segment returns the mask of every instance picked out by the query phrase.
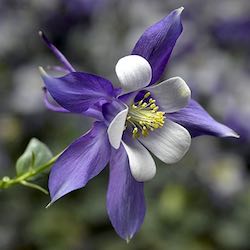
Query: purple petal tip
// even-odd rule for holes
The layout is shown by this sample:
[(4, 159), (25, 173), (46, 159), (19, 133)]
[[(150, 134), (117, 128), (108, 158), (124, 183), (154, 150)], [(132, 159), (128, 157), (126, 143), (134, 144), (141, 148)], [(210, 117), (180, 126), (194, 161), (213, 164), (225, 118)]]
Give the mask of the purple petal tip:
[(129, 236), (127, 239), (126, 237), (126, 243), (129, 244), (131, 239)]
[(183, 12), (184, 8), (183, 6), (181, 7), (177, 9), (176, 8), (176, 13), (177, 11), (179, 15), (180, 14)]
[(52, 203), (52, 201), (44, 208), (48, 209), (47, 208), (51, 207)]
[(42, 77), (48, 77), (48, 75), (44, 69), (42, 68), (44, 67), (39, 66), (38, 69)]
[(231, 137), (233, 137), (238, 139), (239, 137), (240, 139), (240, 135), (233, 130), (232, 130), (230, 134), (226, 136)]
[(43, 36), (43, 32), (40, 30), (39, 29), (38, 34), (41, 38)]

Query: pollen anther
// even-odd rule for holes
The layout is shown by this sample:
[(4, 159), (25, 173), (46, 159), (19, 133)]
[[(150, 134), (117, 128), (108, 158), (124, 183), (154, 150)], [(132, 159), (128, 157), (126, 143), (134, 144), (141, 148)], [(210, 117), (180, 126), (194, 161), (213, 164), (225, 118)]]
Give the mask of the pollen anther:
[(156, 100), (149, 96), (152, 94), (148, 91), (143, 97), (142, 99), (137, 102), (133, 103), (129, 108), (129, 112), (127, 118), (127, 127), (132, 127), (132, 134), (133, 138), (139, 138), (140, 136), (141, 135), (145, 137), (149, 135), (149, 133), (155, 130), (156, 129), (161, 128), (164, 124), (165, 116), (165, 112), (159, 111), (158, 112), (159, 108), (156, 104)]

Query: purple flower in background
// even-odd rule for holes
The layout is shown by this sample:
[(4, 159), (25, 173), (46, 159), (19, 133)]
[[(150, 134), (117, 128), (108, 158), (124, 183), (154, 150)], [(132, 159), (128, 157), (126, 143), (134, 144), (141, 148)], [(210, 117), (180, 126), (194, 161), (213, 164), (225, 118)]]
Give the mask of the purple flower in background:
[(250, 20), (249, 15), (245, 16), (241, 16), (237, 18), (233, 18), (227, 19), (217, 20), (214, 25), (212, 25), (211, 29), (212, 33), (219, 44), (226, 47), (232, 47), (239, 48), (239, 44), (240, 44), (240, 48), (245, 47), (243, 48), (249, 50), (250, 34)]
[(108, 0), (70, 0), (72, 1), (65, 0), (64, 3), (69, 11), (77, 15), (82, 15), (83, 13), (87, 14), (91, 14), (97, 10), (98, 10), (104, 7), (108, 2)]
[[(44, 35), (40, 33), (48, 46), (63, 64), (63, 70), (68, 73), (62, 77), (51, 77), (40, 67), (45, 86), (45, 103), (48, 108), (54, 111), (76, 113), (96, 118), (91, 130), (72, 143), (61, 155), (52, 168), (49, 179), (49, 187), (52, 203), (69, 192), (84, 187), (90, 179), (99, 174), (109, 162), (110, 174), (107, 195), (107, 209), (111, 222), (119, 236), (127, 240), (131, 239), (139, 229), (143, 222), (146, 210), (143, 189), (144, 182), (153, 178), (156, 172), (155, 163), (149, 151), (164, 162), (170, 164), (179, 161), (185, 154), (189, 148), (192, 137), (200, 135), (228, 136), (237, 137), (236, 133), (229, 128), (217, 122), (196, 102), (190, 98), (190, 90), (184, 80), (179, 77), (174, 77), (156, 84), (162, 75), (175, 44), (182, 31), (181, 14), (183, 7), (173, 11), (166, 17), (146, 30), (135, 45), (131, 55), (121, 58), (116, 65), (115, 70), (119, 80), (121, 88), (114, 88), (109, 80), (95, 75), (76, 71), (67, 60), (48, 40)], [(47, 90), (59, 105), (49, 103)]]

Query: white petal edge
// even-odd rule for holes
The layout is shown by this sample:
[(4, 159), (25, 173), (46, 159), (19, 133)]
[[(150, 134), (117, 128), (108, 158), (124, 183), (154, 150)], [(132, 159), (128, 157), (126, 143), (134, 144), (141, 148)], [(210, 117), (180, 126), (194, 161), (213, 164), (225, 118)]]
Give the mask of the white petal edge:
[(142, 57), (137, 55), (130, 55), (122, 58), (117, 62), (115, 69), (118, 78), (120, 82), (121, 86), (125, 92), (129, 92), (141, 89), (147, 86), (150, 82), (152, 78), (152, 70), (150, 65), (148, 61)]
[(158, 84), (147, 88), (146, 89), (151, 92), (152, 96), (156, 99), (156, 103), (160, 108), (161, 110), (166, 112), (168, 113), (175, 112), (185, 107), (188, 103), (191, 97), (191, 91), (190, 89), (183, 79), (179, 77), (173, 77)]
[(110, 144), (112, 144), (110, 145), (116, 149), (118, 149), (120, 146), (121, 140), (123, 133), (125, 125), (126, 119), (128, 112), (128, 107), (125, 107), (127, 108), (119, 112), (111, 122), (109, 126), (107, 131)]
[(147, 181), (151, 179), (155, 176), (156, 172), (156, 166), (154, 160), (148, 151), (138, 140), (132, 138), (128, 140), (126, 140), (126, 142), (122, 141), (122, 143), (126, 151), (128, 156), (131, 173), (135, 180), (139, 182), (143, 182)]
[(164, 126), (150, 133), (147, 137), (143, 137), (139, 138), (139, 141), (158, 158), (162, 161), (168, 164), (174, 163), (178, 161), (185, 155), (189, 148), (191, 143), (191, 137), (189, 133), (185, 128), (178, 124), (170, 120), (165, 120)]

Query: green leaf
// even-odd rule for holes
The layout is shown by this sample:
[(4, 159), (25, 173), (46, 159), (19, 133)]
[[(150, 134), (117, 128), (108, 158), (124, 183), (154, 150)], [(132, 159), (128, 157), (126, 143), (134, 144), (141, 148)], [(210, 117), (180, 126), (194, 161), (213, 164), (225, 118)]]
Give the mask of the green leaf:
[(19, 158), (16, 163), (16, 168), (17, 176), (19, 176), (23, 174), (31, 171), (41, 166), (50, 160), (53, 156), (49, 148), (43, 143), (37, 139), (36, 138), (32, 138), (23, 154)]

